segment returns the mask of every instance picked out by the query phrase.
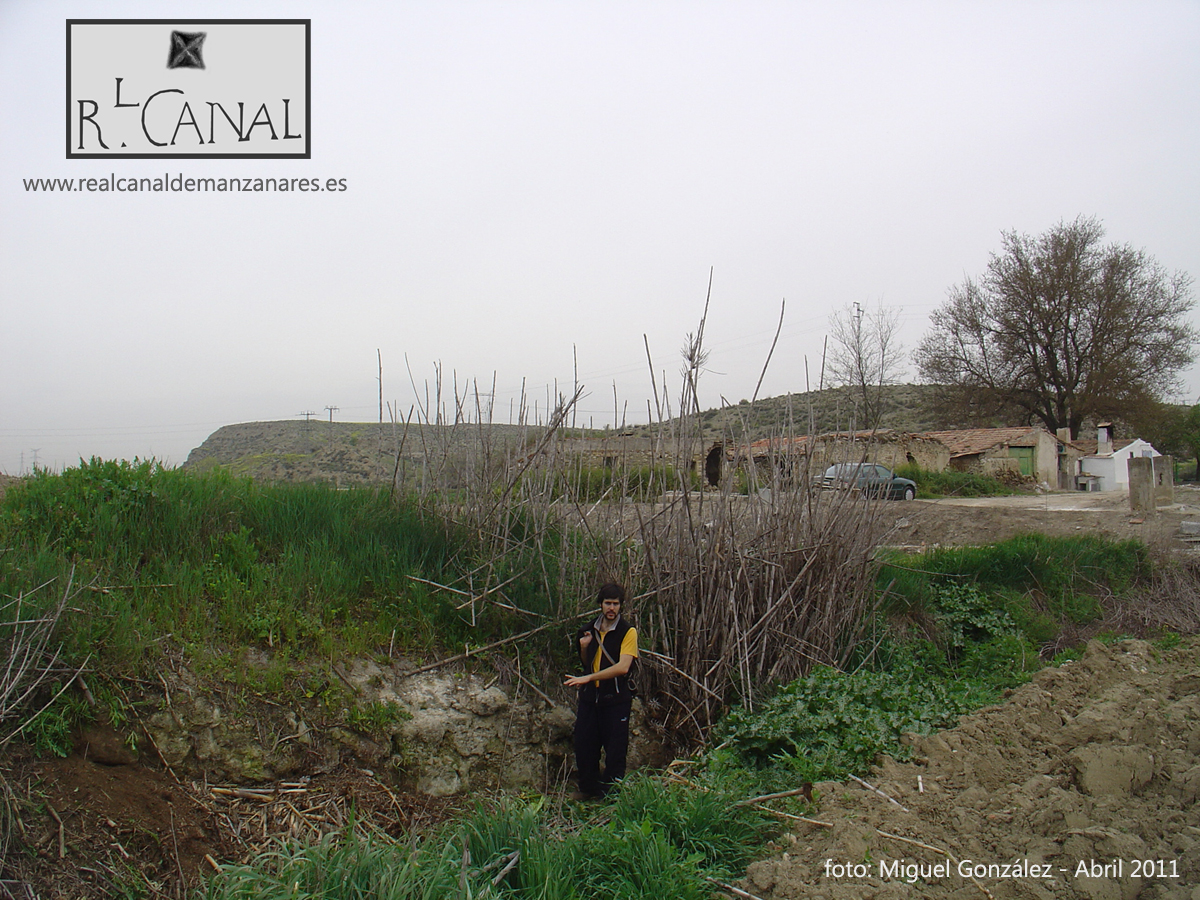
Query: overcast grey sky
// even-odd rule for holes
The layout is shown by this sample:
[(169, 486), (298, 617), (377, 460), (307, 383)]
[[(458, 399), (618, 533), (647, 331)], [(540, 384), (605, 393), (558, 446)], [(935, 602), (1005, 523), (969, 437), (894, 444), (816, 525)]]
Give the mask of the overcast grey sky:
[[(982, 272), (1004, 229), (1036, 233), (1082, 214), (1101, 218), (1110, 239), (1144, 248), (1168, 268), (1200, 276), (1200, 6), (1197, 2), (413, 2), (73, 2), (0, 0), (0, 416), (0, 471), (74, 464), (81, 457), (155, 457), (174, 465), (223, 423), (287, 418), (337, 405), (337, 420), (377, 419), (376, 349), (382, 353), (384, 395), (406, 413), (414, 401), (404, 357), (420, 382), (434, 377), (434, 363), (489, 392), (496, 378), (495, 420), (506, 421), (523, 385), (541, 408), (577, 374), (588, 390), (578, 422), (611, 424), (615, 395), (630, 421), (644, 421), (651, 388), (643, 336), (676, 395), (680, 346), (697, 324), (713, 269), (704, 406), (751, 396), (786, 297), (786, 324), (760, 394), (803, 390), (817, 379), (829, 312), (855, 302), (901, 308), (904, 345), (914, 347), (952, 283)], [(65, 20), (69, 18), (312, 18), (311, 160), (65, 160)], [(345, 178), (347, 191), (317, 194), (53, 193), (25, 191), (23, 178), (150, 177), (166, 172), (205, 176)], [(1200, 375), (1185, 377), (1194, 403)]]

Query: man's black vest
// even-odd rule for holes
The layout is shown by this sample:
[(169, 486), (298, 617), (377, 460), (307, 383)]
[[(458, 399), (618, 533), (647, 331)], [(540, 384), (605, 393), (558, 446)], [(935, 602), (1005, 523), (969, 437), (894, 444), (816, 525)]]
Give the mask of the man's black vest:
[[(600, 670), (607, 668), (620, 660), (620, 649), (625, 636), (632, 626), (624, 618), (619, 618), (612, 630), (601, 636), (594, 623), (579, 632), (578, 639), (591, 632), (593, 640), (580, 654), (586, 673), (592, 673), (596, 654), (601, 652)], [(631, 701), (636, 693), (632, 685), (633, 665), (627, 675), (596, 682), (590, 682), (579, 689), (579, 701), (604, 706)], [(599, 650), (599, 643), (602, 639), (604, 651)]]

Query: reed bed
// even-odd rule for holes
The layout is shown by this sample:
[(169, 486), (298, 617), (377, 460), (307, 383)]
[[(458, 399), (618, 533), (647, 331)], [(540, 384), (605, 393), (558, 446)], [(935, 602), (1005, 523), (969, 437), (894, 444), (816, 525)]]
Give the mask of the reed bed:
[(596, 588), (608, 579), (623, 582), (634, 599), (629, 611), (641, 634), (641, 687), (674, 735), (700, 741), (728, 704), (753, 704), (763, 692), (820, 664), (844, 664), (873, 616), (874, 549), (882, 531), (877, 501), (819, 490), (798, 442), (815, 422), (814, 410), (804, 410), (770, 435), (771, 455), (750, 458), (747, 421), (714, 434), (705, 428), (696, 390), (705, 364), (703, 320), (684, 348), (677, 386), (655, 374), (647, 427), (598, 431), (578, 428), (576, 409), (586, 387), (574, 382), (535, 400), (522, 394), (504, 426), (495, 429), (494, 386), (462, 381), (439, 368), (406, 414), (390, 404), (390, 423), (383, 422), (382, 373), (375, 485), (347, 491), (297, 484), (259, 484), (219, 470), (198, 474), (145, 462), (91, 461), (57, 475), (40, 471), (6, 496), (1, 524), (22, 562), (0, 565), (0, 596), (16, 597), (36, 579), (62, 578), (73, 561), (84, 567), (88, 590), (64, 635), (69, 652), (81, 657), (92, 648), (132, 669), (154, 662), (165, 636), (188, 648), (263, 644), (292, 658), (385, 651), (460, 659), (500, 646), (516, 650), (544, 695), (565, 699), (560, 672), (574, 661), (574, 634), (581, 618), (594, 613)]
[[(704, 430), (696, 390), (705, 361), (702, 326), (684, 347), (678, 401), (672, 407), (665, 378), (654, 378), (653, 425), (639, 429), (634, 453), (622, 430), (582, 433), (571, 427), (583, 387), (575, 384), (533, 419), (526, 397), (520, 403), (522, 434), (502, 447), (491, 443), (487, 427), (494, 410), (479, 402), (479, 388), (425, 391), (444, 398), (442, 407), (423, 406), (405, 424), (408, 435), (437, 432), (439, 454), (429, 461), (419, 479), (420, 500), (472, 532), (479, 546), (478, 563), (455, 584), (443, 586), (484, 602), (506, 602), (505, 580), (536, 579), (545, 598), (541, 620), (556, 625), (562, 651), (568, 648), (576, 619), (594, 609), (595, 588), (608, 579), (624, 582), (634, 600), (630, 605), (643, 649), (640, 678), (645, 696), (659, 702), (666, 729), (677, 736), (700, 741), (729, 704), (752, 705), (770, 686), (799, 677), (816, 665), (844, 665), (871, 622), (875, 602), (876, 548), (884, 531), (879, 502), (846, 492), (824, 492), (800, 449), (812, 409), (771, 435), (769, 457), (751, 460), (745, 440), (749, 426), (715, 435)], [(605, 438), (611, 447), (598, 470), (594, 445)], [(454, 432), (473, 429), (477, 441), (454, 440)]]

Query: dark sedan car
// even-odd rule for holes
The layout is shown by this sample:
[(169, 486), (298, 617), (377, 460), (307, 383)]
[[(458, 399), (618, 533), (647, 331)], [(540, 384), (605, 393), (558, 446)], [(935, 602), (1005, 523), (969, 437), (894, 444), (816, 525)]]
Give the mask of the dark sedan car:
[(897, 476), (885, 466), (866, 463), (844, 463), (830, 466), (826, 471), (823, 480), (823, 486), (827, 488), (854, 489), (868, 495), (897, 500), (913, 500), (916, 494), (916, 482)]

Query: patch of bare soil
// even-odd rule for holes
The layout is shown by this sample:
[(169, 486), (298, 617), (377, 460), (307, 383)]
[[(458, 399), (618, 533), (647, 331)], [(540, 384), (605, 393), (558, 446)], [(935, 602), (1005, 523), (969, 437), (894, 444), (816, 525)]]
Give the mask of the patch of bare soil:
[(122, 896), (184, 896), (220, 867), (245, 862), (278, 839), (319, 840), (324, 834), (342, 827), (351, 815), (360, 823), (400, 838), (447, 818), (462, 803), (395, 791), (368, 769), (344, 767), (332, 773), (264, 786), (222, 786), (179, 780), (172, 772), (135, 763), (114, 765), (97, 762), (83, 747), (66, 759), (34, 759), (25, 754), (9, 760), (4, 776), (10, 790), (10, 845), (0, 873), (0, 897), (83, 898)]
[(882, 760), (864, 784), (819, 784), (817, 809), (781, 841), (784, 852), (753, 864), (742, 887), (762, 899), (882, 900), (886, 898), (1088, 898), (1092, 900), (1200, 900), (1200, 639), (1191, 638), (1175, 650), (1159, 650), (1144, 641), (1127, 641), (1111, 646), (1092, 641), (1082, 659), (1038, 674), (1004, 703), (964, 717), (956, 729), (925, 737), (910, 737), (911, 761)]
[(888, 543), (914, 549), (940, 545), (986, 544), (1007, 539), (1022, 533), (1037, 532), (1055, 537), (1089, 534), (1117, 540), (1138, 539), (1149, 545), (1178, 549), (1188, 546), (1180, 539), (1180, 526), (1183, 521), (1200, 518), (1200, 491), (1193, 487), (1177, 488), (1176, 503), (1161, 507), (1151, 516), (1131, 512), (1127, 495), (1124, 491), (1095, 494), (1063, 492), (1032, 496), (982, 498), (969, 500), (946, 499), (933, 501), (920, 500), (892, 502), (885, 507), (885, 515), (893, 524)]

